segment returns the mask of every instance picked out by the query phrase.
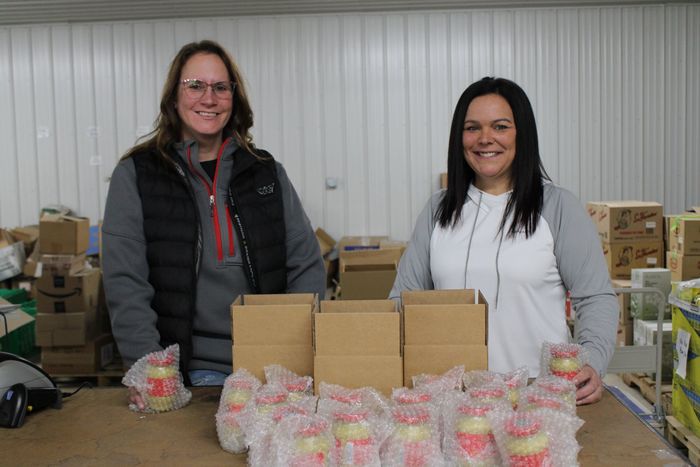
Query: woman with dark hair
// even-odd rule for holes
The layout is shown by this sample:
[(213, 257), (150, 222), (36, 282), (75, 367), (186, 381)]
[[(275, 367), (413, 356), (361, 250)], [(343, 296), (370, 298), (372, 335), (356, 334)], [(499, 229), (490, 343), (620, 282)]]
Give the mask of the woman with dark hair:
[(506, 79), (487, 77), (470, 85), (459, 99), (453, 116), (448, 151), (448, 188), (434, 195), (419, 216), (409, 245), (400, 263), (397, 277), (390, 296), (397, 300), (403, 290), (476, 288), (483, 293), (489, 304), (488, 364), (490, 370), (504, 373), (526, 364), (532, 377), (539, 375), (541, 345), (545, 342), (567, 342), (570, 338), (565, 315), (566, 291), (570, 292), (576, 314), (575, 341), (587, 348), (591, 361), (575, 378), (578, 404), (595, 402), (602, 397), (602, 380), (615, 346), (618, 315), (617, 301), (611, 287), (599, 240), (584, 208), (570, 192), (551, 183), (540, 160), (535, 119), (527, 94), (516, 84)]
[[(164, 87), (154, 131), (123, 157), (112, 174), (102, 229), (104, 284), (114, 337), (127, 367), (144, 355), (178, 342), (180, 349), (180, 368), (187, 384), (221, 384), (232, 368), (232, 353), (230, 305), (239, 294), (305, 292), (325, 294), (325, 272), (316, 238), (300, 201), (283, 167), (268, 153), (254, 146), (249, 131), (254, 122), (241, 74), (227, 52), (214, 41), (203, 41), (184, 45), (172, 61)], [(143, 402), (136, 389), (130, 388), (130, 400), (142, 407)]]

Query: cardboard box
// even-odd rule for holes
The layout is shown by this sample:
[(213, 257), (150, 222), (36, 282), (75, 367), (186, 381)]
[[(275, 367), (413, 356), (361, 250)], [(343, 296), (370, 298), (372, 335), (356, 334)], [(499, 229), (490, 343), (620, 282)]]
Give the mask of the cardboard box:
[(37, 313), (36, 322), (36, 345), (43, 347), (78, 346), (83, 346), (96, 337), (96, 314), (94, 310), (91, 311), (78, 313)]
[(600, 202), (588, 202), (587, 207), (589, 214), (594, 211), (597, 229), (602, 242), (611, 243), (640, 241), (647, 242), (663, 242), (663, 206), (656, 202), (632, 201), (602, 201)]
[(602, 244), (605, 260), (609, 270), (611, 279), (630, 279), (632, 268), (655, 268), (660, 266), (663, 262), (663, 242), (652, 242), (604, 243)]
[(466, 371), (488, 369), (488, 353), (486, 345), (404, 345), (404, 386), (411, 387), (413, 376), (424, 374), (442, 374), (454, 367), (463, 365)]
[(98, 304), (101, 273), (101, 269), (88, 269), (74, 275), (59, 275), (43, 274), (36, 282), (37, 298), (37, 312), (42, 313), (79, 313), (96, 310)]
[[(672, 332), (672, 323), (669, 319), (663, 322), (662, 353), (662, 380), (667, 381), (671, 380), (673, 375), (673, 355)], [(634, 319), (634, 345), (656, 345), (657, 337), (657, 320), (648, 320), (650, 321)], [(653, 377), (656, 372), (648, 373)]]
[(619, 323), (618, 327), (617, 336), (617, 346), (628, 346), (633, 345), (634, 341), (633, 326), (633, 322), (631, 321), (625, 324)]
[(669, 243), (669, 251), (673, 251), (683, 255), (696, 255), (700, 256), (700, 215), (690, 214), (692, 215), (675, 216), (670, 220)]
[(31, 226), (19, 227), (11, 229), (10, 233), (15, 240), (23, 243), (25, 248), (25, 252), (27, 256), (32, 252), (37, 241), (39, 237), (39, 228), (36, 224)]
[(360, 300), (356, 301), (321, 301), (320, 312), (314, 315), (314, 377), (316, 392), (321, 382), (330, 383), (352, 388), (371, 386), (389, 396), (392, 389), (403, 385), (403, 362), (401, 356), (401, 330), (400, 315), (397, 310), (395, 302), (391, 300)]
[(482, 294), (472, 290), (439, 290), (435, 291), (407, 291), (402, 293), (402, 309), (404, 324), (404, 385), (411, 386), (413, 376), (420, 374), (440, 374), (455, 366), (464, 365), (466, 370), (487, 369), (488, 363), (488, 306)]
[(441, 189), (445, 189), (447, 188), (448, 180), (448, 174), (445, 172), (440, 174), (440, 187)]
[(245, 368), (264, 381), (264, 366), (277, 363), (302, 376), (311, 376), (313, 371), (312, 316), (316, 309), (318, 298), (315, 294), (281, 294), (279, 295), (248, 295), (240, 296), (231, 304), (233, 347), (233, 370)]
[[(630, 307), (630, 293), (617, 293), (619, 308), (620, 308), (619, 323), (621, 325), (632, 324), (632, 319)], [(627, 288), (631, 287), (631, 280), (617, 279), (611, 280), (612, 288)]]
[(681, 255), (675, 252), (666, 252), (666, 263), (671, 272), (671, 277), (672, 281), (684, 281), (696, 278), (700, 278), (700, 255), (696, 256), (689, 256)]
[(336, 384), (349, 388), (372, 387), (383, 393), (387, 397), (391, 396), (392, 389), (403, 385), (403, 359), (399, 356), (315, 356), (314, 361), (314, 381), (315, 393), (318, 393), (320, 382)]
[(40, 220), (40, 252), (44, 254), (66, 254), (73, 255), (85, 253), (89, 246), (89, 219), (80, 217), (69, 216), (57, 214), (46, 214)]
[(386, 299), (394, 283), (401, 254), (401, 249), (389, 249), (385, 250), (373, 250), (351, 251), (347, 252), (340, 257), (339, 268), (339, 276), (340, 292), (342, 300), (359, 300)]
[(342, 258), (346, 253), (361, 250), (376, 250), (380, 249), (380, 242), (383, 240), (388, 240), (388, 236), (344, 236), (338, 241), (337, 246), (339, 252), (339, 256)]
[(324, 257), (330, 253), (336, 246), (336, 242), (334, 238), (324, 230), (320, 227), (316, 229), (315, 234), (320, 247), (321, 255)]
[(659, 308), (665, 315), (664, 319), (670, 319), (670, 307), (668, 303), (668, 297), (671, 291), (671, 270), (663, 268), (633, 268), (631, 272), (631, 287), (635, 288), (646, 287), (656, 288), (664, 295), (660, 298), (657, 294), (645, 293), (632, 293), (630, 299), (630, 305), (631, 315), (635, 318), (643, 320), (648, 320), (657, 319)]
[(335, 250), (336, 244), (335, 239), (323, 229), (317, 228), (315, 232), (323, 260), (326, 273), (326, 287), (333, 287), (336, 283), (338, 271), (338, 262), (337, 251)]
[(12, 304), (1, 298), (0, 299), (0, 309), (5, 317), (5, 319), (0, 319), (0, 338), (4, 337), (16, 330), (34, 321), (33, 317), (19, 308), (19, 306)]
[(25, 251), (23, 243), (14, 239), (7, 230), (0, 229), (0, 280), (4, 280), (20, 274), (23, 270), (25, 262)]
[(113, 337), (108, 334), (104, 334), (99, 337), (87, 343), (83, 346), (69, 347), (46, 347), (42, 348), (41, 357), (42, 368), (47, 372), (51, 374), (69, 374), (73, 376), (83, 374), (93, 374), (114, 361), (115, 349), (115, 345)]
[(78, 255), (58, 255), (44, 254), (40, 256), (40, 272), (39, 276), (46, 275), (74, 275), (84, 270), (85, 269), (86, 255), (87, 254), (83, 253)]

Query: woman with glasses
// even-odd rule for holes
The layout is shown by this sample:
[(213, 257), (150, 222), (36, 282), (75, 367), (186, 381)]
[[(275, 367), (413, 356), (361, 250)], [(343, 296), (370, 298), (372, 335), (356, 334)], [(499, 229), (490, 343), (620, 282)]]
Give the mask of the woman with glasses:
[[(325, 295), (325, 273), (318, 244), (300, 200), (283, 168), (268, 152), (254, 147), (249, 129), (253, 126), (253, 116), (238, 68), (225, 50), (215, 42), (205, 41), (184, 45), (172, 61), (163, 90), (155, 130), (124, 156), (112, 174), (102, 230), (104, 285), (115, 339), (126, 366), (143, 356), (177, 342), (181, 350), (180, 367), (186, 382), (196, 385), (221, 384), (232, 368), (230, 303), (240, 294), (310, 292)], [(130, 389), (130, 400), (142, 407), (143, 401), (135, 388)]]
[(390, 298), (398, 299), (403, 290), (472, 288), (481, 290), (489, 305), (488, 328), (488, 366), (491, 371), (508, 372), (526, 364), (532, 378), (540, 373), (540, 354), (543, 342), (564, 343), (570, 338), (565, 315), (566, 291), (570, 291), (576, 315), (575, 340), (589, 351), (590, 361), (575, 377), (578, 404), (593, 403), (602, 397), (602, 377), (605, 373), (615, 346), (619, 306), (612, 290), (599, 239), (586, 211), (572, 193), (552, 184), (540, 160), (535, 117), (527, 95), (516, 83), (505, 79), (488, 77), (469, 85), (460, 98), (454, 112), (448, 148), (448, 188), (434, 195), (418, 218), (411, 241), (401, 260)]

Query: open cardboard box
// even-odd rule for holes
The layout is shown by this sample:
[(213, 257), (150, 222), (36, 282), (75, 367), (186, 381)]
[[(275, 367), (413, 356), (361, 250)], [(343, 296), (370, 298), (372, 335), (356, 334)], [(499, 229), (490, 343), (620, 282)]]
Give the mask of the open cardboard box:
[(335, 384), (350, 388), (370, 386), (389, 396), (393, 388), (403, 386), (403, 364), (401, 354), (401, 332), (400, 315), (397, 311), (395, 302), (391, 300), (359, 300), (355, 301), (321, 301), (320, 312), (314, 315), (314, 379), (316, 393), (321, 382)]
[(366, 250), (350, 251), (341, 256), (339, 265), (340, 271), (340, 295), (343, 300), (364, 300), (383, 299), (387, 298), (395, 280), (399, 261), (402, 253), (401, 248), (391, 248), (383, 250)]
[(264, 382), (264, 367), (273, 364), (279, 364), (302, 376), (312, 376), (313, 370), (312, 317), (317, 307), (318, 297), (314, 294), (290, 294), (268, 295), (241, 295), (231, 304), (233, 347), (233, 371), (244, 367)]
[(488, 306), (482, 294), (470, 289), (461, 290), (411, 291), (402, 292), (402, 307), (404, 331), (404, 386), (410, 387), (414, 376), (422, 374), (441, 374), (456, 366), (464, 366), (466, 370), (486, 370), (488, 365)]

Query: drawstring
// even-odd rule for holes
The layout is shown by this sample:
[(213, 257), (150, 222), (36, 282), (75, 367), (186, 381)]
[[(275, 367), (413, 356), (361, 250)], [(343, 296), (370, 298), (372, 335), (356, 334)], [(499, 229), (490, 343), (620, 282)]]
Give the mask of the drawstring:
[[(469, 260), (470, 252), (473, 238), (480, 210), (481, 202), (482, 202), (483, 192), (480, 192), (479, 200), (477, 204), (477, 208), (470, 235), (468, 244), (467, 255), (465, 265), (465, 284), (464, 288), (467, 289), (467, 276)], [(469, 199), (472, 198), (468, 195)]]
[[(467, 287), (467, 282), (468, 266), (472, 242), (479, 214), (483, 196), (483, 192), (480, 191), (479, 199), (477, 205), (477, 209), (470, 234), (468, 244), (467, 255), (465, 263), (465, 271), (464, 276), (465, 290)], [(500, 279), (499, 260), (503, 237), (503, 229), (500, 230), (499, 241), (495, 261), (497, 280), (496, 296), (493, 310), (497, 310), (500, 291)], [(469, 199), (472, 198), (468, 195)]]
[(500, 288), (500, 279), (499, 262), (499, 258), (503, 237), (503, 229), (501, 229), (500, 232), (499, 242), (497, 250), (495, 262), (497, 278), (497, 283), (496, 296), (494, 306), (494, 311), (498, 310), (498, 303)]

